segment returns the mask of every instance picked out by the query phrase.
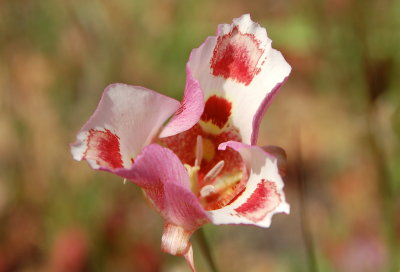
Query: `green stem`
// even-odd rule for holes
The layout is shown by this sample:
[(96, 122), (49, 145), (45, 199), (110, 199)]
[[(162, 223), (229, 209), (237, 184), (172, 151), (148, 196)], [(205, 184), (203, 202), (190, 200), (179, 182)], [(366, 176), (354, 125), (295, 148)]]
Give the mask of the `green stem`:
[(306, 181), (305, 173), (303, 169), (303, 165), (301, 147), (301, 134), (299, 129), (299, 137), (297, 141), (297, 167), (296, 171), (298, 179), (299, 185), (299, 197), (300, 219), (301, 229), (304, 242), (306, 250), (308, 263), (310, 272), (318, 272), (318, 265), (315, 248), (313, 236), (311, 228), (309, 221), (309, 216), (306, 203)]
[(387, 165), (385, 153), (381, 144), (377, 137), (375, 132), (378, 128), (375, 120), (376, 114), (376, 108), (374, 103), (369, 108), (367, 114), (367, 126), (368, 124), (367, 135), (370, 148), (378, 174), (378, 186), (380, 193), (381, 209), (383, 213), (386, 238), (390, 256), (389, 267), (389, 271), (393, 272), (397, 272), (400, 266), (398, 255), (400, 251), (396, 242), (398, 238), (396, 232), (395, 217), (396, 219), (395, 195), (392, 188), (391, 177)]
[(201, 251), (204, 258), (208, 265), (211, 272), (218, 272), (214, 259), (212, 256), (209, 244), (205, 235), (203, 228), (200, 228), (200, 229), (196, 231), (195, 236), (196, 239)]

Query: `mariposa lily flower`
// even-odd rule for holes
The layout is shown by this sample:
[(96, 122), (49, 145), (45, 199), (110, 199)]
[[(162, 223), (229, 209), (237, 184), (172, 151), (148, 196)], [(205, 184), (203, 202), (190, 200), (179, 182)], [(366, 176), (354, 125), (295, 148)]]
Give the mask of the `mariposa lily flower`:
[(244, 15), (229, 24), (218, 25), (217, 36), (208, 37), (202, 45), (192, 51), (186, 68), (187, 80), (183, 99), (181, 103), (173, 99), (142, 87), (119, 84), (112, 84), (106, 88), (95, 112), (78, 133), (77, 141), (70, 146), (74, 159), (87, 161), (92, 168), (111, 172), (131, 181), (142, 188), (146, 196), (165, 221), (164, 232), (162, 238), (162, 249), (167, 253), (184, 256), (194, 272), (192, 247), (189, 240), (193, 232), (206, 223), (221, 224), (246, 224), (269, 227), (273, 215), (280, 212), (289, 213), (289, 206), (286, 202), (277, 158), (271, 150), (255, 146), (261, 119), (270, 102), (292, 70), (279, 51), (273, 49), (265, 29), (252, 21), (249, 15)]

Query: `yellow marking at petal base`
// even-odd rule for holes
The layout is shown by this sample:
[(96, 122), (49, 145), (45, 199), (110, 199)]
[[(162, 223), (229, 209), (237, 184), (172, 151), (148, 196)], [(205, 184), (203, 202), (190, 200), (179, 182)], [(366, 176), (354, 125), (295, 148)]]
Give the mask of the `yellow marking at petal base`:
[[(211, 185), (212, 187), (212, 191), (210, 190), (211, 188), (202, 189), (210, 185), (207, 185), (200, 189), (200, 194), (203, 190), (203, 195), (201, 195), (200, 201), (206, 210), (213, 210), (221, 208), (228, 204), (239, 192), (238, 189), (241, 190), (237, 186), (241, 181), (243, 177), (241, 170), (232, 174), (218, 177), (215, 182)], [(209, 196), (212, 199), (208, 199)]]
[(198, 177), (197, 173), (200, 169), (200, 167), (198, 166), (191, 166), (187, 164), (184, 164), (184, 166), (186, 169), (188, 173), (190, 181), (191, 187), (191, 191), (195, 194), (197, 194), (199, 189), (198, 186)]
[[(222, 128), (220, 128), (216, 125), (211, 122), (212, 121), (205, 122), (201, 120), (200, 120), (199, 124), (205, 132), (215, 135), (217, 135), (223, 132), (225, 127), (226, 127), (226, 123), (225, 126)], [(226, 122), (229, 123), (229, 122), (230, 121)]]
[(216, 147), (212, 141), (206, 138), (203, 138), (203, 159), (204, 159), (208, 162), (212, 160), (214, 158), (216, 151)]
[(244, 174), (240, 171), (237, 172), (229, 175), (226, 175), (219, 177), (215, 183), (213, 184), (215, 188), (215, 191), (222, 191), (227, 189), (228, 188), (233, 186), (242, 179), (243, 175)]

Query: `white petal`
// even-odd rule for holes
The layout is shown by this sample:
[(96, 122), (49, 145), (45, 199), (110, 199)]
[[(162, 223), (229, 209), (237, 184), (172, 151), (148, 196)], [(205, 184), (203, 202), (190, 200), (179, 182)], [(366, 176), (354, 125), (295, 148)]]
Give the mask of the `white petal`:
[(277, 166), (277, 159), (268, 154), (259, 147), (255, 146), (250, 146), (237, 142), (228, 142), (220, 145), (220, 149), (224, 149), (227, 147), (233, 148), (239, 152), (246, 163), (249, 173), (249, 178), (245, 189), (230, 203), (221, 209), (209, 211), (209, 216), (213, 224), (247, 224), (256, 225), (262, 227), (269, 227), (273, 215), (280, 212), (289, 213), (289, 206), (286, 202), (283, 190), (284, 185)]
[(127, 84), (111, 84), (104, 91), (98, 106), (96, 110), (87, 123), (82, 127), (77, 136), (77, 141), (71, 145), (71, 149), (74, 159), (79, 160), (86, 159), (91, 166), (96, 169), (101, 168), (109, 169), (122, 167), (127, 168), (132, 164), (132, 160), (137, 156), (144, 147), (150, 143), (163, 124), (179, 107), (179, 102), (173, 99), (142, 87), (126, 85)]
[(210, 37), (198, 48), (192, 51), (188, 64), (194, 78), (198, 80), (205, 97), (205, 104), (210, 96), (216, 95), (227, 99), (232, 105), (230, 123), (238, 129), (242, 137), (242, 141), (247, 144), (256, 144), (258, 129), (261, 119), (269, 103), (291, 71), (291, 67), (282, 56), (280, 52), (271, 48), (271, 41), (268, 37), (265, 29), (251, 21), (249, 14), (241, 17), (233, 20), (232, 25), (219, 25), (217, 37)]

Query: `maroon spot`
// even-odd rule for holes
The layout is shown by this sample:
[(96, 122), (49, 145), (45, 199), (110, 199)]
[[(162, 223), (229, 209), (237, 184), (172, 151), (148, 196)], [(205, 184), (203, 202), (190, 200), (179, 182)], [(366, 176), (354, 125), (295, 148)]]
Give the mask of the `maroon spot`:
[(277, 190), (276, 185), (272, 182), (262, 179), (262, 181), (258, 184), (256, 189), (253, 193), (247, 200), (244, 204), (235, 209), (235, 211), (254, 222), (258, 222), (264, 219), (266, 215), (276, 209), (281, 202), (280, 196)]
[(101, 166), (105, 166), (111, 168), (123, 168), (123, 163), (120, 152), (120, 146), (119, 137), (115, 134), (113, 134), (110, 130), (106, 129), (103, 131), (91, 129), (89, 132), (87, 143), (87, 149), (84, 155), (85, 158), (94, 160)]
[(182, 114), (183, 111), (186, 110), (186, 104), (184, 100), (182, 103), (175, 113), (175, 116)]
[(257, 68), (257, 64), (264, 51), (265, 50), (259, 48), (259, 42), (253, 34), (247, 33), (244, 34), (239, 31), (237, 27), (234, 27), (231, 32), (222, 36), (218, 37), (218, 40), (213, 52), (213, 56), (211, 60), (211, 64), (212, 74), (216, 76), (221, 76), (227, 79), (230, 78), (246, 85), (249, 85), (256, 74), (260, 73), (260, 68)]
[(201, 120), (205, 122), (211, 121), (214, 124), (220, 128), (224, 127), (228, 120), (231, 114), (231, 110), (232, 106), (230, 102), (224, 98), (214, 95), (210, 97), (209, 97), (205, 105), (204, 111), (201, 117)]
[(240, 192), (239, 190), (239, 193), (233, 198), (231, 198), (233, 199), (226, 204), (227, 205), (229, 205), (235, 201), (237, 200), (235, 199), (237, 199), (244, 193), (245, 189), (244, 187)]

